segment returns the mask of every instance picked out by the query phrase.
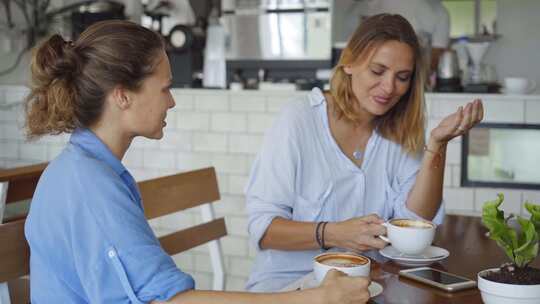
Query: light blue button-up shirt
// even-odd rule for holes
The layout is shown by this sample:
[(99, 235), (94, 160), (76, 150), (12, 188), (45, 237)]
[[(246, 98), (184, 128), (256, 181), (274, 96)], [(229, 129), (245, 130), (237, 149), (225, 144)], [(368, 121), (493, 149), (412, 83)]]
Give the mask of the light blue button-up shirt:
[(76, 130), (62, 153), (50, 163), (40, 179), (34, 195), (25, 228), (25, 234), (30, 246), (31, 255), (30, 260), (31, 302), (36, 304), (45, 303), (145, 303), (154, 300), (167, 300), (179, 292), (194, 288), (193, 278), (179, 270), (169, 255), (164, 252), (145, 218), (139, 192), (133, 177), (105, 145), (90, 130)]
[[(247, 289), (254, 291), (273, 291), (278, 290), (311, 271), (313, 257), (322, 252), (318, 250), (300, 251), (262, 250), (258, 245), (272, 220), (276, 217), (306, 222), (329, 221), (341, 221), (356, 217), (374, 213), (385, 219), (396, 218), (421, 218), (407, 208), (405, 203), (409, 192), (414, 184), (421, 162), (421, 157), (412, 157), (405, 152), (399, 144), (384, 138), (375, 130), (368, 142), (361, 167), (356, 166), (341, 150), (331, 134), (328, 121), (327, 104), (323, 94), (319, 89), (315, 89), (305, 97), (288, 104), (276, 119), (273, 125), (266, 135), (263, 146), (254, 163), (246, 189), (247, 211), (249, 216), (248, 227), (251, 241), (257, 247), (258, 251), (252, 273), (247, 284)], [(433, 221), (441, 224), (444, 215), (442, 206)]]

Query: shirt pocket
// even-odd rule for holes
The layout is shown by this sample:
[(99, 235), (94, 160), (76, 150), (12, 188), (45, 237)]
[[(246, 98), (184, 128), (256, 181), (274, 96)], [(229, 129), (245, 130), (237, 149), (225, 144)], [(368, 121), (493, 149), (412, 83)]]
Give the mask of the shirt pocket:
[(395, 186), (391, 181), (391, 177), (386, 176), (382, 178), (381, 183), (383, 184), (384, 194), (380, 196), (382, 200), (376, 205), (380, 207), (379, 208), (377, 213), (384, 219), (386, 220), (390, 219), (394, 217), (394, 203), (399, 193), (398, 188), (397, 190)]
[(403, 209), (405, 207), (408, 195), (410, 190), (404, 189), (404, 185), (403, 185), (401, 180), (396, 176), (392, 178), (388, 177), (386, 181), (386, 199), (387, 211), (389, 208), (390, 214), (389, 218), (394, 218), (396, 215), (396, 211)]
[(395, 200), (399, 195), (399, 189), (397, 184), (388, 179), (385, 182), (385, 188), (387, 204), (393, 205), (393, 204)]
[(315, 195), (310, 198), (306, 195), (302, 195), (298, 194), (295, 197), (295, 201), (292, 216), (292, 220), (296, 221), (311, 222), (315, 221), (320, 218), (330, 195), (334, 187), (333, 183), (329, 183), (327, 187), (324, 187), (324, 191), (320, 192), (321, 193)]

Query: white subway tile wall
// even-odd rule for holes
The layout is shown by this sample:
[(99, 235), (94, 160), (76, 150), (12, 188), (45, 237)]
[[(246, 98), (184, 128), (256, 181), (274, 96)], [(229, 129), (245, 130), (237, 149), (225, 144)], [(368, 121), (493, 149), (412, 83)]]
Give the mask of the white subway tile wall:
[(275, 116), (274, 114), (266, 114), (252, 113), (254, 114), (249, 114), (248, 119), (248, 126), (247, 131), (250, 133), (263, 133), (271, 126)]
[(250, 113), (265, 112), (266, 108), (265, 97), (258, 97), (246, 95), (246, 96), (239, 95), (234, 98), (230, 100), (231, 110), (233, 112), (245, 112)]
[(487, 201), (491, 201), (496, 199), (498, 193), (504, 193), (504, 202), (501, 206), (501, 209), (507, 213), (511, 213), (519, 215), (521, 213), (522, 195), (522, 191), (518, 190), (501, 189), (491, 188), (477, 188), (475, 192), (475, 208), (477, 212), (481, 212), (483, 204)]
[(211, 130), (217, 132), (243, 133), (247, 132), (247, 118), (246, 114), (242, 113), (214, 113), (211, 117)]
[(526, 101), (525, 106), (525, 121), (526, 123), (535, 124), (540, 124), (540, 99), (536, 100)]
[[(210, 129), (210, 113), (200, 113), (192, 111), (191, 112), (185, 111), (175, 111), (177, 112), (170, 113), (167, 117), (176, 117), (176, 128), (180, 130), (189, 130), (206, 131)], [(168, 125), (172, 125), (168, 122), (167, 123)]]
[(452, 213), (455, 211), (460, 214), (466, 213), (473, 214), (475, 213), (474, 204), (474, 189), (470, 188), (446, 187), (444, 189), (443, 197), (445, 205), (445, 209), (447, 213)]
[[(228, 232), (222, 243), (225, 256), (226, 290), (243, 290), (257, 250), (248, 242), (247, 221), (243, 192), (251, 165), (264, 139), (264, 133), (271, 125), (277, 113), (291, 98), (305, 95), (305, 92), (234, 92), (211, 90), (197, 90), (180, 89), (172, 91), (177, 104), (168, 114), (164, 138), (160, 141), (136, 138), (123, 161), (138, 181), (164, 175), (212, 166), (216, 168), (221, 196), (221, 200), (214, 205), (216, 216), (225, 218)], [(18, 87), (0, 87), (0, 166), (11, 166), (50, 160), (60, 153), (69, 135), (46, 136), (38, 141), (28, 142), (24, 139), (22, 112), (23, 104), (12, 104), (25, 96)], [(540, 191), (479, 188), (460, 188), (461, 140), (457, 139), (449, 143), (446, 167), (444, 189), (445, 206), (447, 213), (479, 215), (483, 201), (495, 199), (497, 193), (503, 191), (506, 196), (504, 210), (518, 214), (526, 214), (523, 204), (524, 199), (540, 203)], [(540, 97), (519, 97), (485, 95), (486, 120), (499, 122), (540, 123)], [(199, 289), (211, 288), (212, 276), (207, 247), (203, 245), (173, 257), (178, 266), (185, 271), (194, 275)], [(475, 97), (471, 95), (427, 94), (428, 134), (430, 129), (437, 125), (442, 118)], [(201, 219), (198, 209), (191, 209), (183, 212), (152, 220), (151, 225), (157, 234), (162, 235), (181, 228), (200, 223)], [(4, 105), (6, 96), (9, 96), (9, 105)]]

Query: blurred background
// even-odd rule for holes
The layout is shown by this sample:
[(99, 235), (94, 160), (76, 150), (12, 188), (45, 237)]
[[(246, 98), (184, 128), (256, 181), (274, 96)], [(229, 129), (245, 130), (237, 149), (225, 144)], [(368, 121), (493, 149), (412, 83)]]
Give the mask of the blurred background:
[[(259, 85), (305, 89), (326, 84), (332, 67), (353, 30), (363, 19), (392, 5), (392, 0), (210, 0), (189, 1), (185, 0), (97, 1), (49, 0), (0, 0), (0, 84), (23, 84), (27, 81), (29, 49), (49, 33), (58, 32), (72, 39), (94, 21), (111, 18), (128, 19), (160, 32), (166, 40), (174, 70), (176, 87), (230, 87), (231, 82), (235, 88), (257, 89)], [(540, 62), (536, 51), (540, 46), (540, 35), (536, 29), (540, 27), (537, 15), (540, 11), (540, 2), (535, 0), (425, 0), (424, 2), (441, 2), (449, 16), (448, 34), (450, 38), (446, 48), (456, 55), (446, 54), (445, 65), (437, 71), (437, 65), (432, 67), (432, 78), (449, 82), (448, 78), (459, 79), (460, 87), (437, 87), (433, 79), (431, 89), (443, 91), (497, 92), (505, 77), (523, 77), (540, 82)], [(486, 83), (495, 85), (488, 87), (466, 87), (470, 84)], [(424, 17), (416, 15), (408, 19), (415, 25)], [(459, 63), (452, 73), (450, 58)], [(406, 6), (407, 1), (396, 1), (396, 6)], [(407, 11), (395, 9), (408, 18)], [(427, 35), (428, 43), (436, 38)], [(378, 2), (390, 3), (382, 8)], [(473, 44), (472, 50), (467, 50), (467, 44)]]

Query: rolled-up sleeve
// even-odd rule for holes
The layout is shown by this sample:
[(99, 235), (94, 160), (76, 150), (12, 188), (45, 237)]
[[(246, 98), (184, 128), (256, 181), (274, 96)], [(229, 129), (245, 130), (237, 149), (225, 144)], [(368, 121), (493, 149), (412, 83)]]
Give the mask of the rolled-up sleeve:
[(259, 244), (272, 220), (276, 217), (281, 217), (287, 219), (291, 219), (294, 200), (295, 167), (298, 163), (299, 153), (295, 136), (294, 113), (291, 109), (285, 109), (276, 119), (266, 134), (262, 147), (253, 164), (248, 182), (245, 189), (248, 218), (248, 230), (252, 244), (260, 250)]
[(144, 303), (155, 300), (164, 301), (168, 300), (178, 293), (194, 288), (194, 281), (191, 276), (178, 269), (171, 257), (164, 251), (149, 225), (142, 210), (126, 186), (120, 179), (108, 177), (96, 179), (84, 186), (89, 194), (76, 212), (79, 216), (74, 216), (70, 227), (75, 267), (84, 289), (91, 303), (125, 302)]
[(192, 277), (180, 271), (176, 266), (174, 262), (168, 254), (164, 252), (160, 246), (152, 245), (140, 246), (131, 248), (125, 253), (120, 252), (119, 259), (124, 267), (127, 277), (131, 280), (135, 295), (143, 302), (149, 302), (155, 300), (164, 301), (168, 300), (178, 293), (194, 288), (194, 282)]
[[(387, 190), (390, 195), (390, 200), (393, 207), (393, 218), (402, 218), (425, 219), (420, 216), (408, 208), (406, 204), (408, 196), (414, 185), (421, 165), (421, 159), (408, 156), (405, 156), (398, 173), (393, 179)], [(435, 216), (431, 221), (438, 225), (443, 222), (444, 214), (444, 202), (442, 202)]]

